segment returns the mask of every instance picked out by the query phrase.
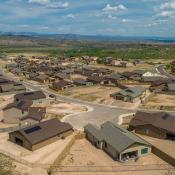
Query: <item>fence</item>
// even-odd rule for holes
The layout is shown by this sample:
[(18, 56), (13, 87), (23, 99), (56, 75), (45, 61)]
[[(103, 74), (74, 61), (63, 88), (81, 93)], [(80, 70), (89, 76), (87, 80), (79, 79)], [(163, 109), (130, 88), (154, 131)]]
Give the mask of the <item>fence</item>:
[(56, 167), (52, 169), (52, 172), (114, 172), (137, 171), (150, 171), (167, 170), (175, 170), (172, 166), (164, 164), (154, 164), (150, 165), (132, 165), (114, 166), (64, 166)]

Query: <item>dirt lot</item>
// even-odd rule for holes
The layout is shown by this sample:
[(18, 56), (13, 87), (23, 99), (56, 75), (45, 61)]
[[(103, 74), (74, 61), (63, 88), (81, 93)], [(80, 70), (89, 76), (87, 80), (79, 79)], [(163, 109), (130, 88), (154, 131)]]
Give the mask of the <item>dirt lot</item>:
[(175, 110), (175, 95), (165, 94), (157, 94), (153, 96), (149, 99), (149, 101), (145, 103), (145, 104), (141, 106), (141, 108), (152, 109), (159, 109), (161, 108), (163, 110)]
[(145, 157), (139, 159), (138, 162), (128, 161), (130, 162), (124, 163), (125, 164), (115, 161), (103, 151), (94, 147), (90, 142), (85, 139), (80, 139), (82, 140), (77, 140), (73, 146), (72, 147), (67, 156), (63, 161), (61, 165), (62, 166), (123, 166), (125, 167), (127, 165), (142, 165), (161, 164), (166, 164), (165, 162), (160, 159), (156, 156), (152, 154), (149, 155)]
[(57, 172), (53, 173), (56, 175), (107, 175), (163, 175), (165, 171), (140, 171), (136, 172), (131, 171), (127, 171), (127, 166), (128, 166), (132, 165), (134, 168), (134, 165), (154, 165), (158, 166), (162, 165), (166, 165), (166, 163), (155, 155), (151, 154), (145, 157), (139, 159), (137, 163), (131, 161), (124, 164), (114, 161), (103, 151), (95, 148), (90, 142), (85, 139), (80, 139), (82, 140), (77, 140), (74, 144), (66, 157), (61, 164), (61, 166), (65, 166), (74, 169), (74, 167), (80, 167), (80, 170), (85, 168), (85, 169), (89, 167), (100, 167), (104, 168), (105, 167), (117, 167), (117, 169), (123, 169), (126, 171), (122, 172), (115, 173), (109, 172), (81, 172), (73, 172), (69, 173)]
[(69, 96), (73, 98), (75, 98), (92, 102), (107, 104), (110, 104), (112, 101), (111, 97), (110, 99), (110, 94), (115, 92), (119, 92), (120, 90), (119, 88), (115, 87), (108, 87), (97, 85), (98, 86), (82, 87), (78, 87), (69, 89), (61, 93), (64, 95)]
[(136, 70), (150, 70), (148, 71), (153, 70), (155, 69), (154, 65), (149, 64), (145, 63), (143, 64), (138, 64), (138, 65), (125, 68), (112, 66), (107, 66), (99, 64), (95, 65), (93, 65), (91, 66), (97, 67), (101, 67), (108, 68), (117, 72), (133, 71)]

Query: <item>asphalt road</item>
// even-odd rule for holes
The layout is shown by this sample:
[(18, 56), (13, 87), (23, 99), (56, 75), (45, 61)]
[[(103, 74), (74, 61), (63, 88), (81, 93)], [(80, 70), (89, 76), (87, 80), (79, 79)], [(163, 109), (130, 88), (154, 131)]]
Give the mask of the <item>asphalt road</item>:
[[(105, 122), (106, 121), (113, 121), (117, 122), (119, 117), (121, 114), (125, 114), (135, 112), (135, 110), (126, 109), (97, 104), (92, 103), (76, 99), (74, 99), (59, 95), (57, 93), (47, 89), (45, 86), (41, 85), (35, 85), (30, 83), (26, 81), (21, 82), (29, 89), (32, 90), (42, 90), (48, 97), (50, 93), (51, 94), (54, 94), (56, 97), (56, 99), (67, 103), (74, 103), (86, 106), (89, 110), (88, 112), (84, 112), (77, 114), (66, 116), (63, 120), (66, 122), (68, 122), (73, 125), (75, 129), (81, 130), (86, 124), (91, 123), (99, 125)], [(4, 73), (4, 76), (7, 77), (7, 78), (17, 82), (19, 81), (19, 78), (10, 76), (9, 75)]]
[(159, 73), (163, 75), (172, 80), (175, 80), (175, 76), (172, 75), (165, 71), (167, 70), (164, 69), (164, 65), (161, 65), (157, 66), (157, 68), (158, 73)]

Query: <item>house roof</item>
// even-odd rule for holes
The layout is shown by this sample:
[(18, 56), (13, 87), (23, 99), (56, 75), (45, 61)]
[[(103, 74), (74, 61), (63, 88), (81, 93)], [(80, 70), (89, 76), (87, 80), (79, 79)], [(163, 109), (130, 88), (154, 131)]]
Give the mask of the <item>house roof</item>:
[(24, 136), (32, 145), (39, 143), (53, 137), (64, 133), (73, 129), (73, 128), (70, 124), (62, 122), (56, 119), (53, 119), (49, 120), (35, 124), (35, 125), (25, 128), (15, 131), (13, 132), (17, 132)]
[(172, 115), (168, 113), (163, 112), (151, 113), (144, 112), (140, 111), (138, 111), (133, 119), (131, 120), (130, 125), (130, 126), (134, 126), (134, 127), (146, 125), (151, 125), (158, 128), (163, 129), (170, 132), (175, 133), (175, 116)]
[(103, 136), (101, 132), (99, 127), (95, 125), (91, 124), (87, 124), (84, 128), (84, 130), (89, 132), (91, 134), (97, 139), (100, 141), (104, 140), (103, 139)]
[(102, 76), (94, 75), (90, 76), (86, 79), (89, 81), (91, 81), (99, 83), (102, 81), (108, 80), (107, 79), (107, 78)]
[(107, 78), (113, 80), (118, 80), (123, 79), (125, 78), (121, 75), (117, 73), (113, 74), (112, 74), (108, 76), (107, 77)]
[(30, 106), (28, 115), (22, 118), (21, 120), (30, 119), (37, 121), (41, 121), (43, 118), (46, 112), (46, 108), (40, 107), (31, 107)]
[(61, 88), (66, 86), (70, 84), (70, 82), (62, 80), (60, 81), (54, 82), (53, 85), (55, 88)]
[(29, 108), (33, 103), (31, 100), (24, 100), (17, 102), (8, 104), (7, 106), (3, 108), (4, 111), (8, 110), (12, 108), (16, 108), (22, 110), (28, 110)]
[(101, 125), (101, 127), (99, 130), (96, 126), (89, 124), (85, 126), (85, 131), (89, 131), (91, 133), (96, 137), (99, 137), (101, 141), (102, 140), (106, 142), (114, 148), (116, 149), (116, 151), (120, 153), (121, 152), (128, 148), (130, 146), (136, 143), (139, 144), (146, 145), (150, 145), (150, 144), (142, 139), (136, 135), (134, 133), (130, 132), (122, 127), (118, 125), (108, 121)]
[(47, 80), (48, 79), (48, 75), (43, 74), (39, 74), (39, 75), (35, 77), (36, 79), (41, 80)]
[(130, 87), (119, 92), (112, 94), (112, 96), (118, 95), (129, 96), (134, 97), (134, 98), (139, 96), (142, 95), (145, 90), (145, 88), (138, 86), (134, 86), (136, 87)]
[(33, 92), (28, 92), (16, 94), (14, 97), (14, 99), (23, 100), (35, 100), (42, 99), (46, 98), (46, 95), (41, 91), (31, 91)]

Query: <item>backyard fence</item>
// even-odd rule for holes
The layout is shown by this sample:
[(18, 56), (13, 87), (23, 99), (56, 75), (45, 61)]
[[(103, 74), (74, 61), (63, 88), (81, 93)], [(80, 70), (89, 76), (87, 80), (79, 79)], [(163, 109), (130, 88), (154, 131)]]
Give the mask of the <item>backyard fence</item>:
[(153, 164), (151, 165), (134, 165), (116, 166), (68, 166), (52, 167), (52, 172), (114, 172), (137, 171), (150, 171), (167, 170), (175, 170), (172, 166), (165, 164)]

